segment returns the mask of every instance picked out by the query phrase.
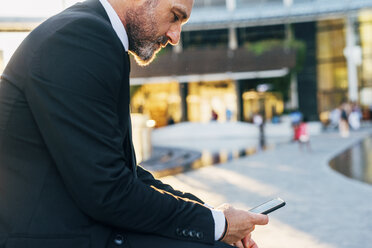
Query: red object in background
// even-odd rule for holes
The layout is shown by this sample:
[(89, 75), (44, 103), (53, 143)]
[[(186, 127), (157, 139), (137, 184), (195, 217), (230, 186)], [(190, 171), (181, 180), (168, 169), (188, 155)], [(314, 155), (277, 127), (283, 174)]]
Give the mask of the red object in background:
[(309, 136), (307, 128), (307, 124), (304, 122), (303, 122), (299, 125), (298, 129), (300, 142), (301, 141), (307, 141)]
[(294, 131), (294, 141), (298, 141), (300, 137), (301, 133), (300, 132), (300, 125), (296, 124), (298, 125), (294, 125), (293, 127)]

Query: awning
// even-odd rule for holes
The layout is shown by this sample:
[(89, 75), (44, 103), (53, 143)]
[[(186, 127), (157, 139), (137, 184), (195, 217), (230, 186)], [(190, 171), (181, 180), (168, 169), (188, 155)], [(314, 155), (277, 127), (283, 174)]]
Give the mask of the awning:
[(175, 53), (168, 51), (158, 56), (149, 66), (143, 67), (137, 65), (133, 58), (131, 61), (131, 84), (140, 84), (152, 82), (165, 82), (176, 81), (180, 82), (201, 81), (211, 81), (229, 79), (235, 80), (257, 78), (267, 78), (280, 77), (286, 75), (296, 64), (296, 54), (294, 50), (288, 49), (281, 47), (274, 47), (268, 51), (258, 55), (251, 52), (245, 48), (240, 48), (234, 51), (222, 48), (218, 49), (205, 48), (200, 50), (187, 50), (181, 53)]

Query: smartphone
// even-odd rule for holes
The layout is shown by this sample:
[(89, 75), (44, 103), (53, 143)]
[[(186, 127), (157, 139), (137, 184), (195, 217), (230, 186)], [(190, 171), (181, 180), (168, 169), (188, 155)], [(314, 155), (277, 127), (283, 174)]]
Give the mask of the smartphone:
[(264, 203), (249, 210), (250, 212), (264, 214), (266, 215), (286, 205), (285, 201), (279, 198), (276, 198)]

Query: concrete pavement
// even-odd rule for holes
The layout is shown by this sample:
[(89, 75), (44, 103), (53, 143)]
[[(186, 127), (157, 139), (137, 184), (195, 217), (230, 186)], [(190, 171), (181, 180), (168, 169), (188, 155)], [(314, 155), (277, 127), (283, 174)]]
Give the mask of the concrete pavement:
[[(171, 175), (218, 163), (229, 161), (236, 158), (252, 154), (262, 149), (259, 144), (259, 128), (253, 124), (238, 122), (220, 123), (216, 122), (204, 123), (195, 123), (185, 122), (179, 124), (157, 129), (152, 132), (152, 141), (153, 149), (151, 158), (141, 162), (141, 166), (151, 171), (155, 176), (160, 177)], [(292, 136), (292, 131), (289, 122), (285, 122), (278, 125), (267, 124), (265, 128), (266, 139), (265, 149), (269, 149), (278, 144), (289, 142)]]
[[(174, 176), (165, 177), (162, 180), (180, 190), (192, 192), (202, 198), (209, 204), (215, 206), (227, 202), (243, 209), (248, 209), (265, 201), (278, 196), (286, 200), (287, 206), (271, 214), (269, 225), (256, 228), (253, 236), (260, 248), (305, 248), (309, 247), (334, 248), (365, 248), (372, 247), (372, 186), (346, 177), (332, 170), (328, 165), (328, 161), (341, 152), (372, 133), (372, 129), (355, 132), (348, 139), (340, 138), (338, 133), (326, 133), (311, 137), (312, 152), (300, 151), (296, 143), (281, 143), (274, 149), (215, 166), (207, 167)], [(200, 142), (185, 140), (184, 146), (188, 148), (192, 145), (194, 149), (214, 149), (227, 148), (238, 143), (226, 141), (226, 137), (214, 138), (216, 134)], [(182, 140), (178, 137), (176, 142), (178, 147), (182, 147)], [(170, 144), (174, 143), (170, 134), (168, 138)], [(213, 127), (208, 130), (221, 130), (221, 128)], [(182, 135), (188, 136), (186, 127)], [(241, 145), (246, 146), (245, 142)]]

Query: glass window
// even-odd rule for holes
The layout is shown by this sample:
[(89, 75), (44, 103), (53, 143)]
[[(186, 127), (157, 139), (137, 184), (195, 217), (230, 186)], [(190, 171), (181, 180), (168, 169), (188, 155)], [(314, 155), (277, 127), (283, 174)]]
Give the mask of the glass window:
[(182, 114), (181, 109), (181, 102), (180, 89), (179, 83), (175, 82), (171, 83), (145, 84), (141, 86), (131, 86), (133, 92), (133, 96), (131, 102), (132, 113), (138, 113), (147, 115), (151, 119), (156, 121), (156, 127), (161, 127), (167, 125), (169, 121), (176, 122), (181, 121)]
[(319, 109), (319, 113), (326, 111), (329, 111), (335, 108), (340, 106), (340, 103), (344, 102), (347, 98), (348, 94), (347, 90), (333, 90), (331, 91), (322, 91), (318, 93), (318, 101), (320, 104), (318, 105)]
[(362, 50), (362, 54), (363, 58), (362, 63), (362, 80), (365, 87), (372, 87), (372, 11), (365, 11), (361, 13), (359, 17), (360, 25), (359, 29), (360, 33), (360, 39)]
[(332, 20), (322, 21), (317, 23), (317, 63), (318, 99), (319, 112), (328, 111), (338, 106), (347, 99), (348, 79), (347, 64), (343, 52), (346, 45), (346, 38), (344, 20), (340, 19), (336, 20)]
[(326, 21), (318, 23), (317, 44), (317, 57), (320, 62), (328, 62), (337, 59), (344, 58), (343, 50), (346, 46), (345, 36), (346, 37), (345, 31), (344, 24), (342, 20), (335, 21)]
[(234, 82), (230, 81), (218, 81), (212, 82), (195, 82), (189, 83), (189, 90), (187, 98), (188, 112), (188, 120), (194, 122), (208, 122), (213, 119), (221, 122), (230, 121), (237, 121), (237, 100), (235, 86)]
[(318, 88), (321, 90), (344, 89), (348, 89), (348, 79), (346, 62), (340, 62), (336, 63), (322, 63), (318, 64)]
[(241, 46), (247, 43), (255, 42), (265, 40), (284, 40), (285, 38), (285, 29), (284, 25), (277, 25), (273, 26), (257, 27), (239, 28), (238, 31), (238, 41), (240, 46)]
[(211, 47), (222, 47), (226, 48), (228, 44), (228, 30), (224, 29), (222, 30), (211, 30), (197, 31), (193, 31), (185, 32), (181, 33), (182, 37), (183, 48), (186, 49), (200, 48)]
[(367, 59), (364, 59), (363, 61), (362, 68), (362, 76), (364, 84), (364, 86), (368, 86), (371, 87), (372, 85), (372, 59), (371, 57)]

